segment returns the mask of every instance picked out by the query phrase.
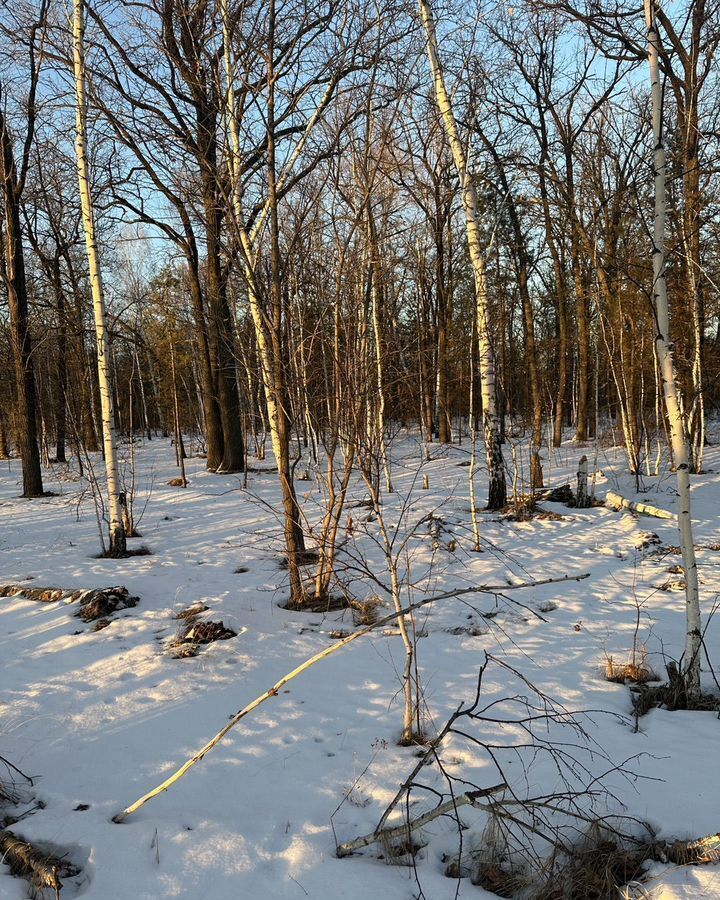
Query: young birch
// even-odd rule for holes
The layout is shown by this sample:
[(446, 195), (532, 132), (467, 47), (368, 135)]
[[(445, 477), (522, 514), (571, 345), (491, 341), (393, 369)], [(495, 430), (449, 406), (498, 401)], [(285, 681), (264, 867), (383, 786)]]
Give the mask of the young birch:
[(434, 84), (437, 104), (451, 148), (460, 184), (465, 217), (468, 246), (474, 274), (483, 419), (489, 484), (488, 509), (495, 510), (506, 505), (506, 484), (496, 404), (494, 353), (491, 343), (485, 262), (479, 225), (478, 197), (468, 166), (466, 151), (461, 140), (449, 95), (446, 88), (438, 47), (434, 20), (428, 0), (418, 0), (427, 42), (427, 51)]
[(102, 429), (107, 477), (109, 520), (109, 555), (116, 557), (126, 553), (126, 537), (123, 525), (117, 460), (111, 375), (110, 343), (107, 329), (105, 301), (96, 236), (87, 151), (87, 107), (84, 41), (84, 21), (85, 17), (84, 0), (74, 0), (73, 13), (73, 57), (76, 99), (76, 137), (75, 146), (82, 217), (89, 271), (95, 323), (99, 385), (102, 421)]
[(668, 421), (679, 496), (678, 523), (685, 581), (686, 603), (686, 637), (683, 672), (689, 697), (697, 696), (700, 691), (700, 657), (702, 637), (697, 569), (692, 526), (689, 469), (688, 441), (678, 393), (673, 356), (673, 345), (671, 340), (665, 267), (666, 197), (666, 159), (662, 118), (663, 110), (663, 93), (659, 64), (660, 41), (653, 0), (645, 0), (644, 6), (647, 31), (647, 52), (650, 72), (654, 157), (653, 161), (655, 207), (653, 245), (653, 299), (656, 327), (655, 340)]

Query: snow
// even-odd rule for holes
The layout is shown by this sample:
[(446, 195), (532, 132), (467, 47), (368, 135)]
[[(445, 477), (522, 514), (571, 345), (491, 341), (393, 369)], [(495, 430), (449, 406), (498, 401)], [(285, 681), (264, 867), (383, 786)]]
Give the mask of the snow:
[[(37, 779), (30, 793), (45, 805), (13, 828), (18, 834), (62, 848), (84, 869), (76, 886), (68, 881), (62, 896), (101, 900), (276, 898), (413, 898), (419, 890), (412, 867), (385, 864), (374, 847), (350, 858), (336, 859), (334, 844), (370, 832), (416, 762), (417, 748), (400, 748), (402, 644), (392, 627), (361, 638), (309, 670), (245, 719), (185, 778), (119, 826), (111, 817), (170, 774), (242, 708), (289, 670), (333, 641), (330, 631), (353, 628), (349, 615), (295, 613), (279, 608), (287, 597), (287, 575), (277, 564), (282, 554), (279, 489), (271, 460), (254, 461), (247, 491), (240, 476), (209, 474), (200, 458), (187, 459), (188, 489), (166, 485), (177, 473), (169, 441), (154, 440), (136, 448), (139, 528), (152, 555), (101, 560), (92, 498), (85, 480), (72, 480), (61, 466), (45, 472), (46, 487), (57, 495), (33, 501), (21, 500), (19, 462), (4, 463), (0, 475), (0, 582), (71, 588), (122, 585), (141, 598), (138, 607), (118, 612), (100, 632), (74, 617), (76, 604), (41, 603), (19, 598), (0, 598), (0, 754)], [(639, 611), (639, 636), (657, 672), (684, 646), (684, 594), (663, 589), (680, 557), (657, 549), (678, 543), (675, 523), (596, 507), (582, 511), (547, 503), (561, 518), (510, 522), (482, 513), (483, 553), (473, 555), (466, 468), (468, 446), (433, 449), (427, 492), (417, 476), (422, 450), (411, 435), (402, 435), (393, 446), (394, 495), (385, 498), (385, 514), (407, 541), (403, 561), (416, 585), (411, 598), (482, 584), (500, 585), (589, 573), (589, 578), (507, 592), (512, 604), (483, 594), (442, 601), (418, 612), (418, 659), (430, 734), (471, 697), (486, 650), (569, 710), (595, 710), (582, 724), (603, 753), (582, 756), (597, 775), (609, 768), (605, 756), (643, 778), (611, 776), (614, 808), (652, 824), (660, 838), (698, 837), (718, 830), (717, 717), (714, 713), (652, 711), (634, 727), (629, 690), (602, 677), (606, 656), (627, 660)], [(720, 591), (720, 531), (720, 448), (708, 447), (705, 474), (693, 476), (693, 498), (704, 620)], [(453, 822), (444, 819), (427, 826), (416, 873), (429, 900), (493, 896), (468, 881), (445, 878), (442, 856), (456, 850)], [(356, 506), (354, 537), (339, 558), (351, 591), (360, 598), (378, 591), (363, 569), (383, 578), (382, 554), (366, 509)], [(606, 449), (597, 457), (599, 498), (609, 489), (674, 511), (676, 502), (671, 475), (643, 478), (645, 492), (637, 495), (620, 450)], [(177, 612), (200, 600), (210, 608), (205, 615), (239, 632), (235, 638), (208, 645), (193, 659), (173, 659), (166, 647), (178, 629)], [(655, 868), (645, 890), (655, 898), (720, 898), (719, 867)], [(454, 775), (485, 787), (499, 780), (491, 762), (478, 748), (451, 736), (440, 755)], [(548, 760), (538, 759), (528, 772), (506, 751), (504, 764), (520, 786), (547, 791), (559, 786)], [(568, 443), (544, 460), (547, 483), (573, 481), (579, 455), (595, 451)], [(482, 684), (484, 704), (518, 692), (520, 683), (510, 670), (491, 663)], [(321, 519), (321, 494), (314, 481), (297, 483), (310, 526)], [(0, 873), (0, 898), (26, 897), (26, 883)], [(469, 841), (483, 829), (484, 813), (464, 807)], [(431, 511), (444, 518), (438, 551), (423, 520)], [(718, 629), (712, 620), (705, 638), (711, 659), (720, 659)], [(435, 768), (428, 767), (424, 782), (442, 793), (448, 787)], [(414, 815), (436, 801), (415, 791)], [(507, 743), (516, 730), (497, 725)], [(643, 547), (652, 531), (662, 543)], [(358, 478), (352, 497), (366, 496)], [(714, 687), (704, 663), (705, 687)], [(479, 474), (477, 497), (486, 491)]]

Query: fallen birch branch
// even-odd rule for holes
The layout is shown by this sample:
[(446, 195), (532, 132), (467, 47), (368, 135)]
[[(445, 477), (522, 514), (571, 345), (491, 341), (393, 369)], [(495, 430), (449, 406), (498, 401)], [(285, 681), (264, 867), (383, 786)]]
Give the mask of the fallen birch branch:
[(224, 736), (246, 716), (268, 699), (277, 695), (286, 684), (323, 659), (338, 651), (352, 642), (385, 625), (426, 605), (440, 601), (475, 593), (499, 595), (511, 590), (570, 581), (579, 581), (589, 577), (589, 572), (576, 576), (565, 576), (509, 585), (483, 586), (464, 588), (420, 600), (398, 611), (393, 612), (319, 652), (303, 662), (285, 675), (269, 689), (260, 695), (236, 713), (220, 731), (176, 771), (155, 788), (113, 817), (113, 822), (120, 823), (156, 796), (167, 790), (182, 777), (222, 740)]
[(481, 798), (497, 793), (507, 788), (507, 784), (502, 783), (489, 788), (467, 792), (441, 804), (410, 822), (405, 822), (395, 827), (376, 830), (366, 835), (341, 844), (337, 848), (337, 857), (343, 858), (363, 848), (380, 841), (389, 842), (396, 838), (408, 836), (413, 832), (437, 818), (447, 814), (454, 813), (461, 807), (470, 804), (479, 808), (490, 808), (488, 804), (483, 804), (479, 802)]
[(650, 516), (662, 519), (677, 520), (677, 515), (666, 510), (641, 502), (631, 501), (614, 492), (610, 491), (606, 494), (606, 505), (613, 510), (626, 509), (636, 513)]
[(698, 839), (686, 841), (676, 841), (670, 844), (666, 844), (664, 848), (664, 854), (669, 861), (682, 865), (695, 864), (713, 864), (720, 863), (720, 832)]
[[(471, 805), (476, 808), (497, 811), (499, 805), (490, 803), (486, 804), (480, 802), (482, 798), (499, 792), (507, 788), (507, 784), (503, 783), (489, 788), (468, 792), (449, 800), (411, 821), (407, 821), (393, 828), (377, 829), (370, 833), (339, 845), (337, 849), (337, 857), (343, 858), (375, 843), (382, 842), (388, 843), (397, 838), (409, 837), (412, 833), (437, 818), (454, 812), (466, 805)], [(715, 864), (720, 862), (720, 834), (714, 834), (699, 839), (657, 843), (653, 847), (653, 858), (660, 862), (671, 862), (681, 865), (696, 865)], [(532, 801), (528, 801), (526, 806), (533, 807)]]
[(57, 898), (63, 886), (59, 876), (72, 877), (79, 874), (79, 869), (67, 861), (47, 853), (37, 848), (6, 830), (0, 830), (0, 861), (8, 866), (13, 875), (27, 879), (30, 883), (33, 890), (33, 896), (47, 889), (53, 890)]

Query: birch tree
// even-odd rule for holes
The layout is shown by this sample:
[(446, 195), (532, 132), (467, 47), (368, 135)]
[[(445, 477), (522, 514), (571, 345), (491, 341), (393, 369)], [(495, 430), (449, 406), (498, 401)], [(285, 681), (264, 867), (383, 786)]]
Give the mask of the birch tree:
[(78, 180), (82, 211), (82, 219), (89, 273), (94, 315), (103, 443), (106, 467), (109, 523), (109, 555), (116, 558), (126, 553), (126, 537), (123, 524), (118, 469), (113, 401), (111, 356), (104, 291), (98, 250), (88, 157), (87, 130), (87, 104), (84, 35), (85, 21), (84, 0), (73, 0), (73, 67), (75, 84), (76, 122), (75, 144)]
[(489, 484), (488, 509), (497, 510), (506, 505), (506, 483), (496, 403), (495, 364), (490, 332), (486, 268), (480, 232), (478, 195), (468, 165), (467, 151), (460, 137), (440, 58), (433, 14), (428, 0), (418, 0), (427, 43), (427, 50), (437, 103), (450, 144), (460, 184), (465, 215), (467, 239), (474, 278), (483, 423)]
[(660, 36), (657, 24), (656, 6), (652, 0), (645, 0), (644, 4), (647, 35), (647, 54), (650, 74), (653, 147), (654, 196), (653, 263), (653, 304), (655, 313), (657, 357), (661, 375), (664, 399), (669, 423), (679, 502), (678, 507), (678, 522), (685, 583), (686, 607), (686, 637), (683, 672), (689, 697), (697, 696), (700, 691), (700, 657), (702, 637), (697, 568), (694, 546), (689, 476), (690, 464), (687, 434), (679, 401), (670, 326), (667, 289), (665, 240), (667, 211), (666, 194), (666, 158), (663, 122), (663, 92), (659, 63)]

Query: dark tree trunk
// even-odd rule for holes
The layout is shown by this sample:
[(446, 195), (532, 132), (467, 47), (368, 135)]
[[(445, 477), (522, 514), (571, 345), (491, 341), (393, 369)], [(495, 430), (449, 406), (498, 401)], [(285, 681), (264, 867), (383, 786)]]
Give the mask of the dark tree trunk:
[(198, 96), (196, 100), (198, 131), (198, 148), (203, 196), (206, 249), (208, 309), (208, 323), (217, 358), (217, 396), (223, 437), (223, 455), (217, 470), (225, 472), (243, 471), (245, 460), (240, 404), (237, 383), (234, 341), (234, 324), (227, 297), (225, 280), (220, 259), (223, 206), (218, 184), (217, 161), (216, 113), (206, 99)]
[(41, 470), (36, 421), (37, 407), (31, 336), (29, 331), (27, 288), (16, 173), (10, 138), (4, 117), (0, 110), (0, 160), (4, 208), (4, 259), (3, 274), (7, 289), (12, 347), (17, 399), (18, 447), (22, 463), (23, 497), (38, 497), (44, 494)]

